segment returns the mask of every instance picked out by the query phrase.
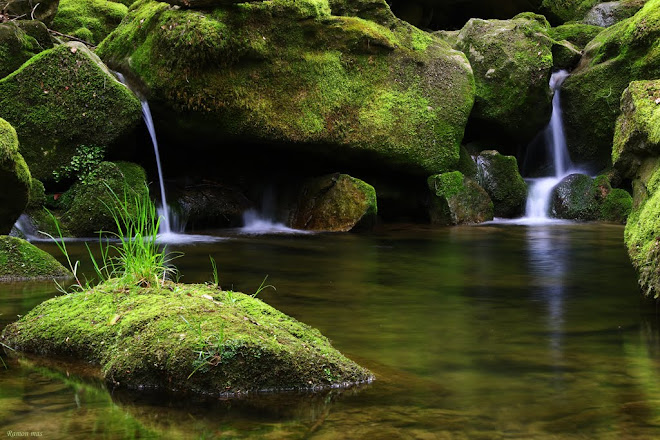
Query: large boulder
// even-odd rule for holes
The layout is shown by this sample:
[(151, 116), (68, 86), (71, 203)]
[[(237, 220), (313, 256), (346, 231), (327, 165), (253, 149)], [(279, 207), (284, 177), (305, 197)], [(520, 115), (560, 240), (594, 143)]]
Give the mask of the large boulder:
[(101, 57), (112, 65), (131, 72), (149, 88), (153, 111), (169, 118), (161, 129), (161, 139), (192, 144), (201, 139), (207, 142), (206, 156), (214, 154), (220, 161), (231, 148), (241, 148), (241, 142), (254, 142), (329, 160), (341, 168), (369, 158), (374, 167), (388, 167), (424, 175), (453, 168), (458, 160), (459, 147), (474, 97), (474, 83), (471, 68), (465, 56), (437, 38), (391, 17), (392, 25), (387, 27), (358, 17), (332, 15), (328, 0), (275, 1), (237, 4), (217, 8), (211, 13), (175, 8), (167, 4), (144, 0), (134, 5), (122, 23), (97, 49)]
[(480, 125), (474, 130), (481, 132), (494, 130), (518, 140), (529, 140), (547, 124), (551, 113), (551, 98), (548, 83), (553, 65), (552, 47), (554, 42), (548, 37), (549, 23), (541, 16), (530, 14), (522, 14), (511, 20), (492, 20), (472, 19), (464, 27), (459, 34), (456, 47), (467, 55), (474, 71), (476, 86), (476, 99), (470, 121)]
[(603, 31), (602, 27), (580, 23), (568, 23), (566, 24), (551, 28), (549, 31), (549, 36), (555, 40), (559, 41), (566, 40), (573, 44), (578, 48), (582, 49), (601, 32)]
[(17, 18), (21, 20), (26, 20), (35, 19), (41, 21), (47, 25), (50, 25), (57, 13), (59, 0), (39, 0), (38, 2), (33, 0), (0, 0), (0, 11), (12, 18)]
[(586, 221), (603, 220), (623, 224), (630, 213), (632, 205), (632, 197), (625, 190), (612, 188), (607, 177), (602, 175), (594, 179), (586, 175), (577, 173), (568, 175), (553, 189), (551, 197), (551, 215), (556, 218), (574, 220)]
[(619, 102), (623, 91), (632, 80), (655, 79), (660, 68), (660, 59), (657, 55), (656, 43), (660, 37), (660, 0), (650, 0), (635, 16), (605, 29), (587, 46), (581, 63), (563, 85), (562, 98), (565, 131), (571, 156), (574, 162), (590, 163), (595, 170), (607, 167), (611, 162), (612, 142), (616, 119), (620, 112)]
[(47, 30), (44, 24), (38, 21), (16, 21), (14, 22), (0, 23), (0, 78), (3, 78), (17, 69), (25, 62), (38, 53), (46, 49), (52, 48), (53, 45)]
[(494, 205), (494, 217), (512, 218), (521, 216), (524, 212), (528, 190), (527, 185), (520, 174), (516, 158), (512, 156), (505, 156), (494, 150), (487, 150), (481, 152), (477, 158), (477, 162), (479, 169), (478, 180), (480, 185), (486, 190)]
[(474, 180), (464, 176), (461, 172), (455, 171), (428, 177), (427, 183), (431, 192), (430, 219), (432, 224), (447, 226), (453, 225), (482, 223), (493, 219), (493, 203), (484, 189)]
[(251, 201), (238, 189), (225, 185), (208, 182), (196, 184), (172, 191), (168, 196), (176, 206), (181, 218), (185, 223), (186, 228), (195, 229), (240, 226), (245, 212), (254, 207)]
[(29, 200), (29, 194), (31, 187), (31, 177), (30, 172), (23, 158), (19, 152), (19, 143), (15, 129), (6, 121), (0, 118), (0, 188), (3, 188), (0, 192), (0, 234), (8, 234), (12, 227), (27, 205)]
[(60, 3), (57, 14), (52, 24), (53, 29), (62, 33), (73, 36), (93, 44), (98, 44), (113, 30), (117, 27), (127, 13), (128, 8), (123, 4), (105, 0), (60, 0)]
[(70, 271), (68, 270), (51, 255), (22, 239), (8, 236), (0, 236), (0, 281), (31, 280), (61, 278), (67, 278), (72, 276)]
[(375, 224), (377, 212), (377, 205), (376, 192), (372, 186), (360, 180), (344, 174), (337, 173), (310, 180), (304, 186), (299, 196), (298, 203), (291, 220), (291, 226), (296, 229), (320, 231), (340, 231), (363, 230), (372, 228)]
[(15, 127), (21, 141), (21, 151), (35, 178), (45, 181), (53, 179), (53, 171), (69, 164), (79, 145), (109, 147), (120, 137), (133, 129), (141, 120), (141, 109), (139, 101), (124, 85), (120, 84), (97, 57), (80, 43), (68, 43), (40, 53), (15, 72), (0, 80), (0, 116), (8, 121)]

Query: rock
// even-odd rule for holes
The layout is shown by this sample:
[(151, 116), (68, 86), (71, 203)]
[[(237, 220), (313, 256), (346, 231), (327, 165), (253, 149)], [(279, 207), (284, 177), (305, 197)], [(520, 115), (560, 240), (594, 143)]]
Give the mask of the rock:
[(594, 5), (587, 13), (582, 23), (603, 27), (609, 27), (624, 19), (631, 17), (643, 6), (644, 1), (638, 0), (636, 1), (619, 1), (605, 2)]
[(476, 86), (476, 100), (471, 116), (471, 121), (478, 125), (474, 130), (481, 132), (495, 130), (515, 139), (528, 141), (546, 125), (550, 117), (551, 109), (551, 99), (548, 83), (553, 65), (552, 48), (552, 41), (548, 36), (549, 25), (543, 17), (532, 14), (522, 14), (508, 21), (471, 19), (460, 32), (456, 48), (463, 51), (469, 59), (474, 71)]
[(457, 167), (457, 171), (459, 171), (466, 177), (468, 177), (474, 180), (478, 180), (479, 170), (476, 162), (465, 146), (461, 146), (459, 160)]
[(63, 211), (61, 222), (64, 229), (74, 236), (87, 237), (98, 235), (98, 231), (117, 232), (117, 227), (108, 207), (117, 204), (109, 188), (123, 201), (125, 193), (130, 210), (135, 206), (134, 201), (136, 197), (148, 196), (145, 171), (138, 165), (124, 162), (113, 163), (109, 162), (102, 162), (92, 176), (81, 182), (75, 183), (60, 199), (60, 207)]
[(600, 2), (600, 0), (542, 0), (542, 12), (551, 17), (556, 21), (562, 22), (576, 21), (580, 21), (590, 9), (594, 5)]
[(602, 200), (600, 210), (600, 219), (606, 221), (621, 224), (625, 224), (632, 210), (632, 196), (625, 190), (618, 188), (612, 188), (605, 198)]
[(579, 49), (567, 40), (555, 42), (552, 46), (553, 66), (554, 70), (572, 70), (580, 61), (582, 53)]
[(8, 236), (0, 236), (0, 281), (31, 280), (61, 278), (67, 278), (71, 277), (71, 273), (51, 255), (22, 239)]
[(171, 194), (172, 200), (176, 200), (181, 216), (185, 219), (186, 227), (194, 230), (200, 228), (235, 227), (241, 225), (243, 213), (254, 207), (248, 198), (239, 190), (223, 185), (207, 182), (186, 187)]
[(582, 49), (601, 32), (604, 30), (601, 27), (579, 23), (570, 23), (554, 27), (549, 30), (549, 36), (555, 40), (558, 41), (566, 40), (575, 45), (577, 48)]
[(31, 187), (31, 176), (30, 171), (19, 151), (19, 143), (15, 129), (6, 121), (0, 118), (0, 188), (3, 188), (0, 192), (0, 234), (8, 234), (12, 227), (27, 205), (29, 200), (29, 194)]
[(607, 177), (603, 175), (599, 176), (594, 179), (584, 174), (571, 174), (563, 179), (552, 191), (551, 212), (553, 217), (565, 219), (586, 221), (601, 220), (624, 224), (632, 207), (632, 197), (625, 190), (612, 188)]
[(660, 37), (660, 0), (650, 0), (636, 15), (604, 30), (585, 48), (585, 53), (579, 65), (565, 81), (562, 88), (562, 103), (566, 138), (573, 162), (590, 164), (593, 169), (602, 169), (611, 165), (612, 141), (617, 118), (620, 112), (619, 102), (623, 91), (632, 80), (655, 79), (660, 68), (660, 58), (656, 54), (655, 43)]
[(439, 225), (454, 225), (479, 223), (493, 219), (493, 203), (484, 189), (479, 186), (477, 182), (464, 176), (458, 171), (430, 176), (428, 180), (428, 186), (432, 193), (430, 212), (431, 223)]
[[(393, 24), (387, 27), (361, 18), (331, 15), (328, 0), (275, 1), (247, 3), (215, 9), (215, 14), (203, 14), (195, 10), (175, 9), (166, 4), (146, 1), (134, 6), (120, 26), (99, 46), (98, 53), (110, 64), (131, 72), (149, 88), (153, 111), (170, 117), (158, 137), (176, 142), (193, 143), (201, 139), (233, 139), (223, 148), (239, 147), (250, 142), (286, 148), (315, 160), (332, 161), (333, 166), (345, 168), (369, 156), (375, 167), (399, 170), (424, 175), (454, 168), (458, 160), (460, 143), (474, 97), (474, 84), (471, 69), (466, 58), (439, 39), (392, 18)], [(370, 2), (364, 1), (355, 6), (358, 12), (368, 14)]]
[(373, 374), (345, 357), (331, 346), (329, 341), (316, 330), (278, 311), (256, 298), (236, 292), (223, 292), (215, 286), (170, 284), (162, 288), (112, 288), (112, 282), (93, 289), (54, 298), (39, 305), (17, 322), (6, 327), (0, 339), (5, 345), (24, 352), (53, 356), (66, 356), (100, 365), (104, 378), (113, 388), (172, 391), (218, 396), (243, 395), (249, 392), (295, 390), (318, 390), (369, 382), (374, 379)]
[(20, 20), (29, 20), (33, 18), (42, 22), (48, 26), (51, 24), (58, 10), (59, 0), (40, 0), (36, 2), (32, 0), (0, 0), (0, 11), (12, 17), (21, 17)]
[(360, 180), (344, 174), (337, 173), (313, 179), (305, 184), (299, 196), (297, 207), (292, 216), (291, 224), (293, 228), (305, 230), (343, 232), (370, 229), (375, 225), (377, 210), (376, 192), (372, 186)]
[(43, 23), (36, 21), (17, 21), (15, 22), (0, 23), (0, 79), (17, 70), (22, 64), (38, 53), (53, 46), (52, 42), (46, 28)]
[(479, 170), (478, 181), (481, 186), (488, 194), (494, 205), (494, 217), (512, 218), (521, 216), (524, 212), (528, 192), (527, 185), (520, 175), (516, 158), (512, 156), (505, 156), (494, 150), (481, 151), (477, 158), (477, 162)]
[(98, 44), (113, 30), (117, 27), (127, 13), (128, 8), (123, 4), (105, 0), (60, 0), (59, 8), (56, 16), (52, 24), (53, 29), (64, 34), (71, 35), (93, 44)]
[(80, 43), (69, 43), (43, 52), (31, 59), (15, 72), (0, 80), (0, 116), (14, 125), (21, 141), (21, 151), (35, 178), (45, 181), (52, 180), (52, 172), (69, 164), (78, 147), (82, 145), (102, 147), (109, 147), (123, 135), (133, 130), (142, 119), (140, 103), (134, 95), (114, 78), (96, 56)]

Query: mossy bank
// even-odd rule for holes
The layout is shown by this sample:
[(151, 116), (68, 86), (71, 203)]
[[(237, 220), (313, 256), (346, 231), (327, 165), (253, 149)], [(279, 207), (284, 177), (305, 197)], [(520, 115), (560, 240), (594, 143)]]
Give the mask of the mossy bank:
[(256, 298), (236, 292), (226, 292), (209, 285), (166, 284), (161, 288), (114, 288), (111, 280), (95, 289), (57, 297), (40, 304), (17, 322), (6, 327), (1, 337), (3, 343), (19, 351), (52, 356), (68, 356), (99, 364), (108, 383), (114, 386), (131, 389), (154, 389), (219, 395), (295, 389), (319, 389), (368, 382), (374, 378), (371, 373), (340, 354), (318, 331), (287, 316)]
[(26, 280), (64, 278), (71, 277), (71, 273), (58, 262), (53, 256), (22, 239), (9, 236), (0, 236), (0, 281)]

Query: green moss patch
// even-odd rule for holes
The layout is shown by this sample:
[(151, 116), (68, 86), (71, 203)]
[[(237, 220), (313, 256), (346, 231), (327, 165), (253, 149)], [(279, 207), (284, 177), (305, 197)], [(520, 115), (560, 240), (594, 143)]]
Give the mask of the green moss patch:
[(1, 190), (0, 195), (0, 234), (8, 234), (13, 225), (28, 204), (31, 185), (31, 173), (19, 151), (19, 144), (16, 130), (6, 121), (0, 118), (0, 186)]
[(456, 171), (430, 176), (427, 181), (431, 194), (431, 202), (429, 212), (431, 223), (439, 225), (454, 225), (479, 223), (493, 219), (493, 203), (484, 189), (474, 180), (464, 176), (460, 171)]
[(519, 171), (517, 161), (515, 157), (502, 155), (498, 152), (494, 150), (488, 150), (480, 153), (477, 159), (479, 170), (478, 180), (480, 184), (487, 192), (494, 204), (494, 215), (497, 217), (512, 218), (521, 216), (523, 214), (527, 198), (528, 188)]
[(583, 48), (601, 32), (604, 28), (597, 26), (578, 23), (570, 23), (562, 25), (549, 29), (549, 36), (555, 40), (558, 41), (566, 40), (573, 44), (579, 48)]
[(255, 298), (236, 292), (223, 292), (212, 286), (167, 284), (161, 289), (114, 289), (110, 283), (88, 291), (66, 295), (46, 301), (3, 331), (2, 342), (18, 350), (45, 355), (61, 355), (74, 356), (100, 365), (107, 382), (115, 386), (133, 389), (155, 389), (193, 392), (219, 395), (294, 389), (317, 389), (354, 384), (374, 380), (372, 374), (341, 355), (318, 331), (289, 317)]
[(53, 29), (62, 33), (77, 37), (93, 44), (98, 44), (116, 27), (120, 24), (127, 12), (128, 8), (121, 3), (104, 0), (60, 0), (58, 10), (52, 25)]
[(38, 53), (53, 46), (46, 28), (43, 23), (37, 22), (27, 22), (19, 21), (15, 22), (0, 23), (0, 78), (3, 78), (17, 69), (25, 62)]
[(39, 279), (68, 278), (72, 274), (66, 269), (51, 255), (26, 241), (19, 238), (8, 236), (0, 236), (0, 281)]

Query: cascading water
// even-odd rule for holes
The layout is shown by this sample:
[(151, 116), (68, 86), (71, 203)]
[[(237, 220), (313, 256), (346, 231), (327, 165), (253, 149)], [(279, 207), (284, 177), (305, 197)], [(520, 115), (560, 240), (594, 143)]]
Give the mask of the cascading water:
[(271, 234), (280, 233), (289, 234), (304, 233), (306, 232), (287, 227), (282, 223), (275, 221), (276, 215), (276, 207), (274, 189), (270, 187), (265, 190), (262, 199), (262, 203), (261, 210), (250, 209), (243, 214), (243, 219), (244, 225), (240, 230), (241, 233), (258, 235), (261, 234)]

